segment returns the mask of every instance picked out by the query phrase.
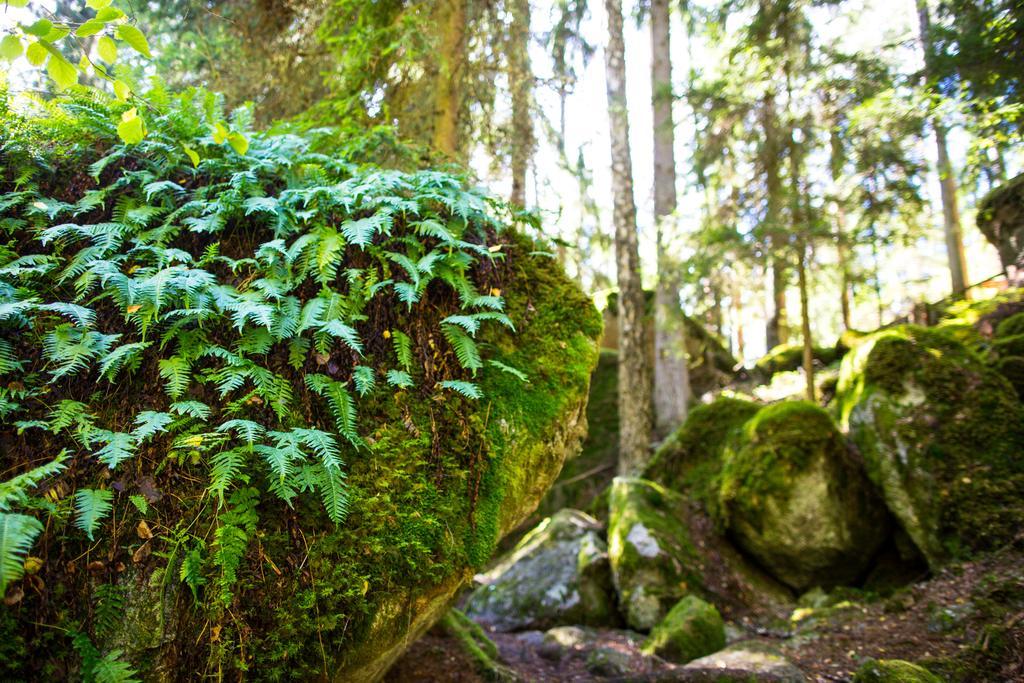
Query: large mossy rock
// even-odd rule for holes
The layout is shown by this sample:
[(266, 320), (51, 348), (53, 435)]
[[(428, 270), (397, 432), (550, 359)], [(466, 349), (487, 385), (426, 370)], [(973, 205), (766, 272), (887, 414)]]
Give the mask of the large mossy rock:
[(725, 451), (721, 477), (720, 502), (729, 531), (739, 544), (776, 578), (798, 591), (820, 584), (832, 585), (853, 582), (862, 576), (874, 554), (888, 536), (886, 509), (828, 413), (810, 402), (794, 401), (766, 406), (750, 419)]
[(932, 566), (973, 551), (995, 547), (1015, 537), (1024, 518), (1024, 409), (1009, 382), (957, 341), (940, 330), (903, 326), (878, 333), (864, 342), (844, 360), (836, 401), (842, 425), (863, 456), (869, 476), (882, 491), (888, 507)]
[(527, 534), (511, 552), (479, 579), (483, 584), (472, 592), (465, 605), (466, 615), (499, 631), (549, 628), (562, 625), (614, 626), (618, 623), (606, 546), (601, 536), (602, 525), (585, 513), (569, 509), (558, 512)]
[(681, 669), (680, 680), (701, 680), (722, 683), (730, 682), (745, 683), (756, 681), (760, 683), (802, 683), (808, 679), (801, 670), (770, 646), (758, 641), (741, 641), (717, 652), (691, 661)]
[(854, 683), (942, 683), (942, 679), (917, 664), (901, 660), (872, 660), (859, 668), (854, 677)]
[[(446, 611), (457, 592), (488, 562), (500, 538), (530, 514), (586, 434), (585, 404), (602, 322), (590, 300), (538, 246), (507, 223), (510, 212), (445, 173), (381, 171), (329, 152), (324, 138), (251, 133), (247, 155), (208, 140), (217, 98), (199, 93), (176, 99), (160, 92), (143, 143), (121, 145), (112, 126), (124, 107), (116, 102), (47, 103), (57, 123), (27, 120), (0, 104), (0, 228), (2, 247), (0, 339), (6, 375), (0, 389), (0, 450), (5, 481), (65, 452), (63, 461), (23, 494), (5, 500), (38, 519), (31, 571), (9, 582), (0, 627), (0, 678), (7, 680), (87, 680), (89, 659), (119, 656), (148, 682), (192, 678), (367, 681), (380, 678), (399, 654)], [(182, 151), (183, 144), (202, 153), (197, 168)]]
[(727, 618), (763, 622), (774, 619), (791, 607), (792, 597), (788, 591), (745, 560), (718, 531), (700, 504), (654, 482), (636, 478), (619, 477), (613, 481), (609, 496), (608, 546), (612, 572), (622, 614), (630, 628), (647, 631), (654, 627), (681, 598), (692, 594), (701, 596), (714, 603)]
[(662, 621), (655, 626), (643, 646), (643, 653), (654, 655), (675, 663), (685, 663), (721, 650), (726, 644), (726, 639), (723, 620), (717, 609), (713, 606), (693, 595), (684, 598), (671, 609)]

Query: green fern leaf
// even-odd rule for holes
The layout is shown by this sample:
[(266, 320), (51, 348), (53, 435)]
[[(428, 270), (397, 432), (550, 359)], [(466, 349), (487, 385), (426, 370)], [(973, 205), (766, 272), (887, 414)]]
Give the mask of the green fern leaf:
[(331, 320), (322, 326), (322, 330), (335, 337), (342, 339), (348, 346), (361, 355), (363, 354), (363, 347), (357, 331), (339, 320)]
[(317, 483), (324, 506), (330, 519), (336, 524), (342, 524), (348, 512), (348, 503), (347, 488), (344, 483), (345, 476), (339, 469), (321, 466), (318, 472)]
[(488, 364), (498, 368), (498, 369), (517, 378), (523, 382), (528, 382), (529, 380), (527, 375), (521, 371), (513, 367), (496, 360), (487, 360)]
[(133, 434), (121, 432), (111, 432), (104, 430), (98, 430), (97, 440), (106, 442), (102, 448), (95, 453), (100, 462), (113, 469), (123, 461), (134, 456), (137, 443)]
[(370, 367), (361, 365), (355, 367), (353, 371), (353, 379), (356, 385), (356, 389), (360, 396), (364, 396), (368, 393), (372, 391), (376, 383), (376, 375), (374, 370)]
[(393, 346), (399, 363), (406, 372), (410, 372), (412, 365), (412, 346), (410, 337), (403, 332), (396, 330), (391, 330)]
[(20, 579), (24, 573), (24, 560), (37, 536), (43, 531), (43, 525), (36, 519), (26, 515), (7, 513), (0, 513), (0, 596), (4, 595), (9, 584)]
[(135, 421), (136, 426), (132, 433), (133, 436), (140, 441), (144, 441), (157, 434), (166, 431), (166, 426), (174, 420), (173, 416), (165, 412), (147, 411), (143, 411), (136, 416)]
[(482, 398), (483, 394), (476, 384), (470, 382), (453, 380), (447, 380), (440, 383), (440, 387), (452, 390), (468, 398), (476, 400)]
[(443, 324), (442, 333), (451, 345), (461, 366), (470, 370), (474, 373), (483, 366), (476, 343), (462, 328), (449, 324)]
[(201, 420), (205, 420), (211, 415), (211, 410), (208, 405), (199, 401), (181, 401), (170, 404), (170, 410), (176, 414), (186, 416)]
[(79, 489), (74, 496), (74, 505), (77, 515), (75, 522), (75, 526), (84, 531), (87, 535), (90, 541), (94, 541), (94, 533), (102, 521), (112, 510), (113, 493), (108, 490)]
[(387, 372), (386, 378), (389, 385), (399, 388), (408, 388), (413, 387), (414, 383), (411, 377), (407, 372), (392, 369)]
[(172, 356), (159, 361), (159, 374), (165, 381), (165, 392), (173, 399), (177, 399), (184, 395), (190, 383), (191, 377), (191, 364), (180, 356)]

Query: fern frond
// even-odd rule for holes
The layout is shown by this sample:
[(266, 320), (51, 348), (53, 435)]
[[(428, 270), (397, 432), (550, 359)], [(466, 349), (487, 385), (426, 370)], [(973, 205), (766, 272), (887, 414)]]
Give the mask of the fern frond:
[(4, 595), (9, 584), (20, 579), (24, 573), (24, 560), (36, 538), (43, 531), (43, 526), (37, 519), (26, 515), (10, 513), (0, 513), (0, 596)]
[(96, 440), (105, 441), (105, 445), (95, 453), (100, 462), (113, 469), (123, 461), (134, 456), (137, 443), (135, 438), (131, 433), (117, 432), (111, 432), (104, 430), (98, 430)]
[[(40, 482), (64, 471), (69, 455), (66, 450), (58, 454), (51, 462), (34, 468), (0, 483), (0, 512), (9, 512), (14, 505), (23, 503), (28, 496), (28, 490), (38, 486)], [(4, 594), (0, 590), (0, 595)]]
[(363, 352), (363, 347), (357, 331), (339, 320), (331, 320), (323, 325), (321, 329), (331, 335), (341, 339), (352, 349), (362, 356)]
[(312, 374), (305, 377), (306, 386), (313, 392), (327, 399), (331, 412), (335, 419), (335, 425), (339, 433), (357, 448), (365, 444), (356, 432), (356, 411), (353, 399), (343, 384), (321, 374)]
[(109, 490), (79, 489), (74, 496), (74, 505), (77, 515), (74, 525), (86, 533), (90, 541), (94, 541), (94, 533), (102, 521), (112, 510), (113, 493)]
[(483, 394), (476, 384), (470, 382), (454, 380), (441, 381), (439, 385), (443, 388), (452, 390), (468, 398), (476, 400), (482, 398)]
[(393, 346), (399, 363), (406, 372), (411, 371), (412, 361), (412, 346), (410, 337), (402, 331), (396, 330), (391, 330)]
[(360, 396), (364, 396), (368, 393), (372, 391), (376, 383), (376, 375), (374, 369), (371, 367), (359, 365), (353, 369), (353, 379), (356, 386), (356, 389)]
[(141, 362), (143, 353), (153, 342), (137, 342), (120, 345), (100, 360), (99, 375), (113, 383), (122, 370), (132, 371), (136, 370)]
[(240, 477), (247, 454), (244, 449), (239, 448), (222, 451), (213, 456), (211, 463), (209, 491), (217, 496), (220, 504), (223, 505), (225, 493)]
[(411, 388), (414, 384), (412, 378), (407, 372), (398, 370), (391, 369), (386, 373), (386, 378), (389, 385), (399, 388)]
[(211, 410), (208, 405), (199, 401), (189, 400), (191, 401), (181, 401), (175, 402), (170, 405), (170, 410), (174, 413), (179, 415), (186, 416), (201, 420), (205, 420), (211, 415)]
[(462, 328), (449, 324), (442, 324), (442, 333), (451, 345), (461, 366), (470, 370), (474, 373), (483, 366), (476, 343)]
[(342, 524), (348, 512), (348, 501), (347, 488), (344, 483), (345, 476), (340, 469), (328, 467), (321, 465), (318, 472), (317, 483), (324, 506), (330, 519), (336, 524)]
[(143, 411), (136, 416), (135, 421), (136, 428), (131, 432), (135, 438), (142, 442), (159, 433), (166, 431), (166, 426), (174, 420), (173, 416), (166, 412), (148, 411)]
[(177, 399), (184, 395), (190, 383), (191, 377), (191, 365), (185, 358), (176, 355), (159, 361), (159, 374), (165, 381), (165, 391), (171, 399)]

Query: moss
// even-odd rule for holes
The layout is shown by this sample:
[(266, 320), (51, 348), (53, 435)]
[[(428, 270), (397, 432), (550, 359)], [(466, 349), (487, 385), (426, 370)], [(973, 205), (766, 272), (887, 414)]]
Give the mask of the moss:
[(942, 331), (907, 325), (880, 332), (862, 344), (843, 361), (836, 403), (842, 426), (847, 429), (865, 459), (868, 474), (884, 492), (887, 504), (933, 566), (944, 559), (999, 545), (1012, 537), (1024, 515), (1024, 464), (1018, 456), (1024, 446), (1024, 410), (1008, 381), (986, 365), (974, 353)]
[(920, 666), (903, 660), (873, 660), (860, 667), (856, 673), (854, 679), (855, 683), (942, 683), (942, 679)]
[(724, 453), (720, 489), (720, 515), (741, 545), (778, 579), (799, 590), (823, 581), (831, 585), (856, 580), (885, 537), (887, 515), (827, 411), (807, 401), (788, 401), (762, 407), (731, 440)]
[[(776, 373), (797, 370), (801, 368), (803, 363), (803, 345), (794, 343), (776, 346), (755, 363), (755, 369), (766, 382)], [(842, 347), (837, 345), (832, 347), (813, 346), (812, 356), (817, 365), (826, 367), (842, 357)]]
[(655, 655), (676, 663), (685, 663), (725, 648), (726, 642), (723, 619), (715, 607), (694, 596), (686, 596), (670, 610), (663, 620), (653, 629), (643, 646), (643, 653), (651, 655)]
[(1024, 400), (1024, 357), (1018, 356), (1013, 356), (1001, 359), (995, 364), (995, 369), (1011, 383), (1020, 398)]
[(717, 501), (717, 479), (721, 466), (722, 452), (731, 434), (740, 428), (760, 409), (759, 404), (747, 400), (728, 397), (718, 397), (713, 403), (696, 405), (689, 413), (685, 423), (668, 437), (664, 443), (655, 453), (643, 476), (674, 490), (690, 493), (712, 508)]

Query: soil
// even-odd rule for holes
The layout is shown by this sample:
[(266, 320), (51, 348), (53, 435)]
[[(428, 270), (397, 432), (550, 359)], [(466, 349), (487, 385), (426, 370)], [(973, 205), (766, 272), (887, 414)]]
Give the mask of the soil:
[[(851, 681), (855, 670), (868, 659), (903, 659), (941, 670), (953, 660), (970, 663), (957, 679), (968, 681), (1024, 681), (1024, 551), (1007, 549), (972, 562), (951, 566), (933, 577), (899, 590), (887, 597), (852, 593), (832, 606), (804, 612), (804, 618), (784, 629), (764, 629), (757, 633), (733, 633), (730, 640), (755, 639), (776, 648), (806, 674), (809, 681), (825, 683)], [(573, 652), (558, 659), (544, 656), (540, 631), (504, 634), (487, 631), (499, 649), (504, 663), (524, 681), (550, 682), (610, 680), (587, 671), (585, 651)], [(474, 671), (472, 660), (461, 651), (458, 642), (436, 629), (411, 647), (384, 680), (394, 683), (417, 681), (486, 681)], [(592, 647), (610, 648), (629, 655), (629, 680), (687, 680), (679, 667), (639, 652), (643, 636), (609, 629), (600, 631)], [(996, 648), (992, 626), (999, 626), (1002, 645)]]

